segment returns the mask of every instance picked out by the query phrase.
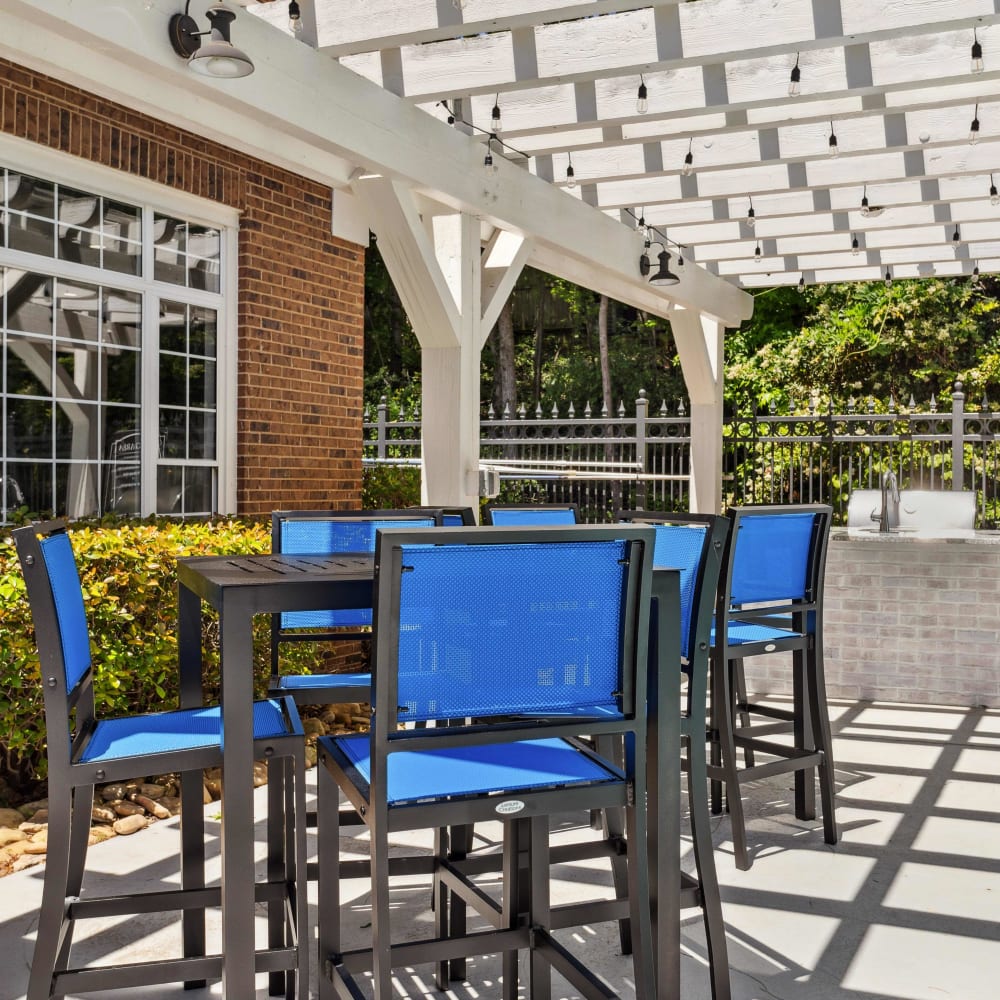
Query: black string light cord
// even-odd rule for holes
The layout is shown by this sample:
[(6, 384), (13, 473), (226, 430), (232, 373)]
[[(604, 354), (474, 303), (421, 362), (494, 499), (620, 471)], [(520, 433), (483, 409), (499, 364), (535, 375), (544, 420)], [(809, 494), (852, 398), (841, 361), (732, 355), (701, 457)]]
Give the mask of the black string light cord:
[(675, 249), (679, 259), (679, 264), (682, 259), (682, 251), (688, 247), (678, 243), (667, 236), (665, 231), (662, 231), (654, 226), (647, 224), (642, 216), (638, 215), (632, 209), (626, 208), (623, 210), (636, 221), (637, 225), (641, 225), (647, 232), (662, 238), (650, 240), (651, 243), (659, 242), (665, 247), (671, 244)]
[(523, 152), (504, 140), (498, 133), (465, 120), (456, 116), (454, 112), (448, 105), (446, 101), (442, 100), (437, 104), (444, 108), (448, 116), (448, 125), (460, 124), (486, 136), (490, 144), (494, 143), (503, 149), (508, 150), (526, 159), (531, 159), (533, 155)]

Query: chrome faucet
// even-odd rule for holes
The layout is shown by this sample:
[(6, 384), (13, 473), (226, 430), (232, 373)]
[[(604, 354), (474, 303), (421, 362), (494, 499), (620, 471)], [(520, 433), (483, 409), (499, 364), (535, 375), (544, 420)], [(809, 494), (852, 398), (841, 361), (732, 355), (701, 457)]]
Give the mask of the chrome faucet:
[(881, 480), (881, 509), (879, 513), (872, 512), (870, 516), (872, 521), (878, 521), (880, 533), (890, 533), (889, 500), (898, 505), (900, 500), (897, 478), (894, 472), (890, 470), (884, 473)]

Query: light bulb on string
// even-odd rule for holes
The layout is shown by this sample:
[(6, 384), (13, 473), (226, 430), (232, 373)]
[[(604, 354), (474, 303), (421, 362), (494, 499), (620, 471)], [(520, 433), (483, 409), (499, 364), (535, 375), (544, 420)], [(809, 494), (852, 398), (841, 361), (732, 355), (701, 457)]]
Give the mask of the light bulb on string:
[(755, 225), (756, 219), (755, 211), (753, 206), (752, 199), (748, 195), (749, 206), (746, 218), (746, 223), (749, 229), (753, 229)]
[(791, 71), (790, 76), (788, 90), (788, 96), (792, 97), (800, 95), (800, 89), (801, 73), (799, 65), (799, 53), (797, 53), (795, 63)]
[(637, 91), (636, 106), (637, 113), (644, 114), (648, 111), (648, 99), (647, 88), (642, 74), (640, 74), (640, 83)]
[(499, 97), (498, 93), (491, 114), (491, 129), (494, 135), (499, 135), (502, 131), (502, 124), (501, 113), (498, 101)]
[(982, 73), (984, 69), (983, 52), (982, 46), (978, 39), (976, 30), (974, 27), (974, 41), (971, 48), (971, 65), (970, 69), (971, 73), (976, 74)]
[(859, 255), (860, 251), (859, 240), (855, 233), (853, 236), (851, 247), (851, 251), (853, 256)]
[(970, 124), (969, 139), (969, 144), (974, 145), (978, 142), (980, 131), (980, 122), (978, 116), (978, 103), (975, 108), (974, 117)]
[(303, 29), (300, 6), (297, 0), (290, 0), (288, 7), (289, 28), (293, 34), (299, 35)]
[(570, 189), (574, 189), (577, 183), (575, 177), (575, 171), (572, 164), (571, 155), (568, 153), (568, 164), (566, 170), (566, 177), (567, 187)]
[(830, 156), (836, 158), (839, 154), (839, 148), (838, 139), (834, 131), (833, 123), (831, 120), (831, 131), (828, 142), (828, 152)]
[(999, 193), (991, 173), (990, 178), (991, 183), (989, 188), (990, 202), (991, 206), (995, 207), (1000, 206), (1000, 191)]
[(694, 168), (693, 151), (693, 138), (689, 142), (689, 148), (685, 156), (681, 172), (682, 176), (690, 176), (693, 172)]

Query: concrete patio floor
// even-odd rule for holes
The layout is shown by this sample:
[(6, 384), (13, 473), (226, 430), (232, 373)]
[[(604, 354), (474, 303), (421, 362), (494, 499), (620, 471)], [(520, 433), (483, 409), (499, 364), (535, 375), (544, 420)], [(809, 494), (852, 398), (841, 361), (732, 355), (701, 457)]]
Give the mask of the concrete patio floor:
[[(715, 819), (716, 853), (727, 925), (734, 1000), (993, 1000), (998, 994), (996, 969), (1000, 969), (1000, 710), (834, 702), (841, 841), (835, 848), (824, 844), (819, 822), (799, 823), (791, 812), (790, 779), (778, 778), (747, 787), (750, 843), (756, 859), (750, 872), (738, 872), (733, 865), (727, 817)], [(23, 1000), (42, 885), (41, 867), (0, 880), (0, 1000)], [(119, 839), (91, 849), (91, 870), (110, 879), (154, 884), (175, 882), (176, 821), (167, 821), (127, 841)], [(79, 939), (79, 955), (103, 960), (113, 953), (154, 957), (175, 946), (178, 926), (170, 919), (152, 917), (105, 927), (99, 937)], [(464, 1000), (499, 997), (498, 960), (470, 961), (468, 983), (456, 983), (446, 995), (435, 992), (430, 967), (399, 972), (397, 989), (399, 997), (446, 996)], [(629, 961), (619, 955), (612, 925), (596, 925), (575, 933), (588, 958), (621, 996), (633, 996)], [(686, 1000), (710, 1000), (699, 913), (690, 910), (684, 925), (683, 994)], [(422, 937), (431, 918), (427, 889), (415, 886), (397, 891), (394, 921)], [(567, 868), (555, 887), (556, 900), (610, 882), (603, 867), (596, 866)], [(366, 885), (350, 882), (344, 921), (361, 942), (368, 919)], [(184, 993), (178, 985), (130, 992), (131, 997), (199, 1000), (221, 995), (219, 984), (206, 990)], [(213, 835), (217, 836), (217, 807), (207, 807)], [(553, 997), (575, 996), (557, 983)], [(265, 981), (259, 977), (258, 998), (267, 996)], [(90, 996), (121, 997), (121, 992)]]

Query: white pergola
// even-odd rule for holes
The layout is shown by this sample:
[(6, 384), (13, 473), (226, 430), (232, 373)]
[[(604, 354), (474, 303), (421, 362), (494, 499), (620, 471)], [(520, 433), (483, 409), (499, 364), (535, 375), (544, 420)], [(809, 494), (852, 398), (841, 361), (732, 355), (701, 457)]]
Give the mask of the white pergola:
[[(424, 496), (429, 503), (473, 503), (478, 493), (479, 350), (521, 268), (528, 263), (670, 320), (692, 402), (693, 509), (714, 509), (720, 496), (722, 331), (749, 316), (753, 300), (741, 289), (782, 284), (973, 274), (1000, 270), (1000, 208), (990, 198), (1000, 134), (1000, 0), (420, 0), (299, 0), (301, 31), (292, 33), (286, 0), (243, 0), (232, 38), (256, 61), (255, 75), (238, 81), (207, 80), (190, 74), (166, 42), (166, 25), (183, 0), (146, 0), (142, 3), (7, 0), (0, 54), (331, 184), (334, 232), (359, 238), (371, 227), (421, 344), (424, 361)], [(652, 287), (638, 269), (645, 237), (667, 246), (679, 284)], [(491, 140), (494, 105), (502, 112), (499, 142)], [(190, 14), (201, 19), (209, 0), (192, 0)], [(972, 72), (975, 43), (983, 50), (983, 71)], [(649, 102), (642, 113), (636, 103), (641, 84)], [(496, 170), (483, 165), (488, 142)], [(800, 92), (788, 93), (795, 66)]]

